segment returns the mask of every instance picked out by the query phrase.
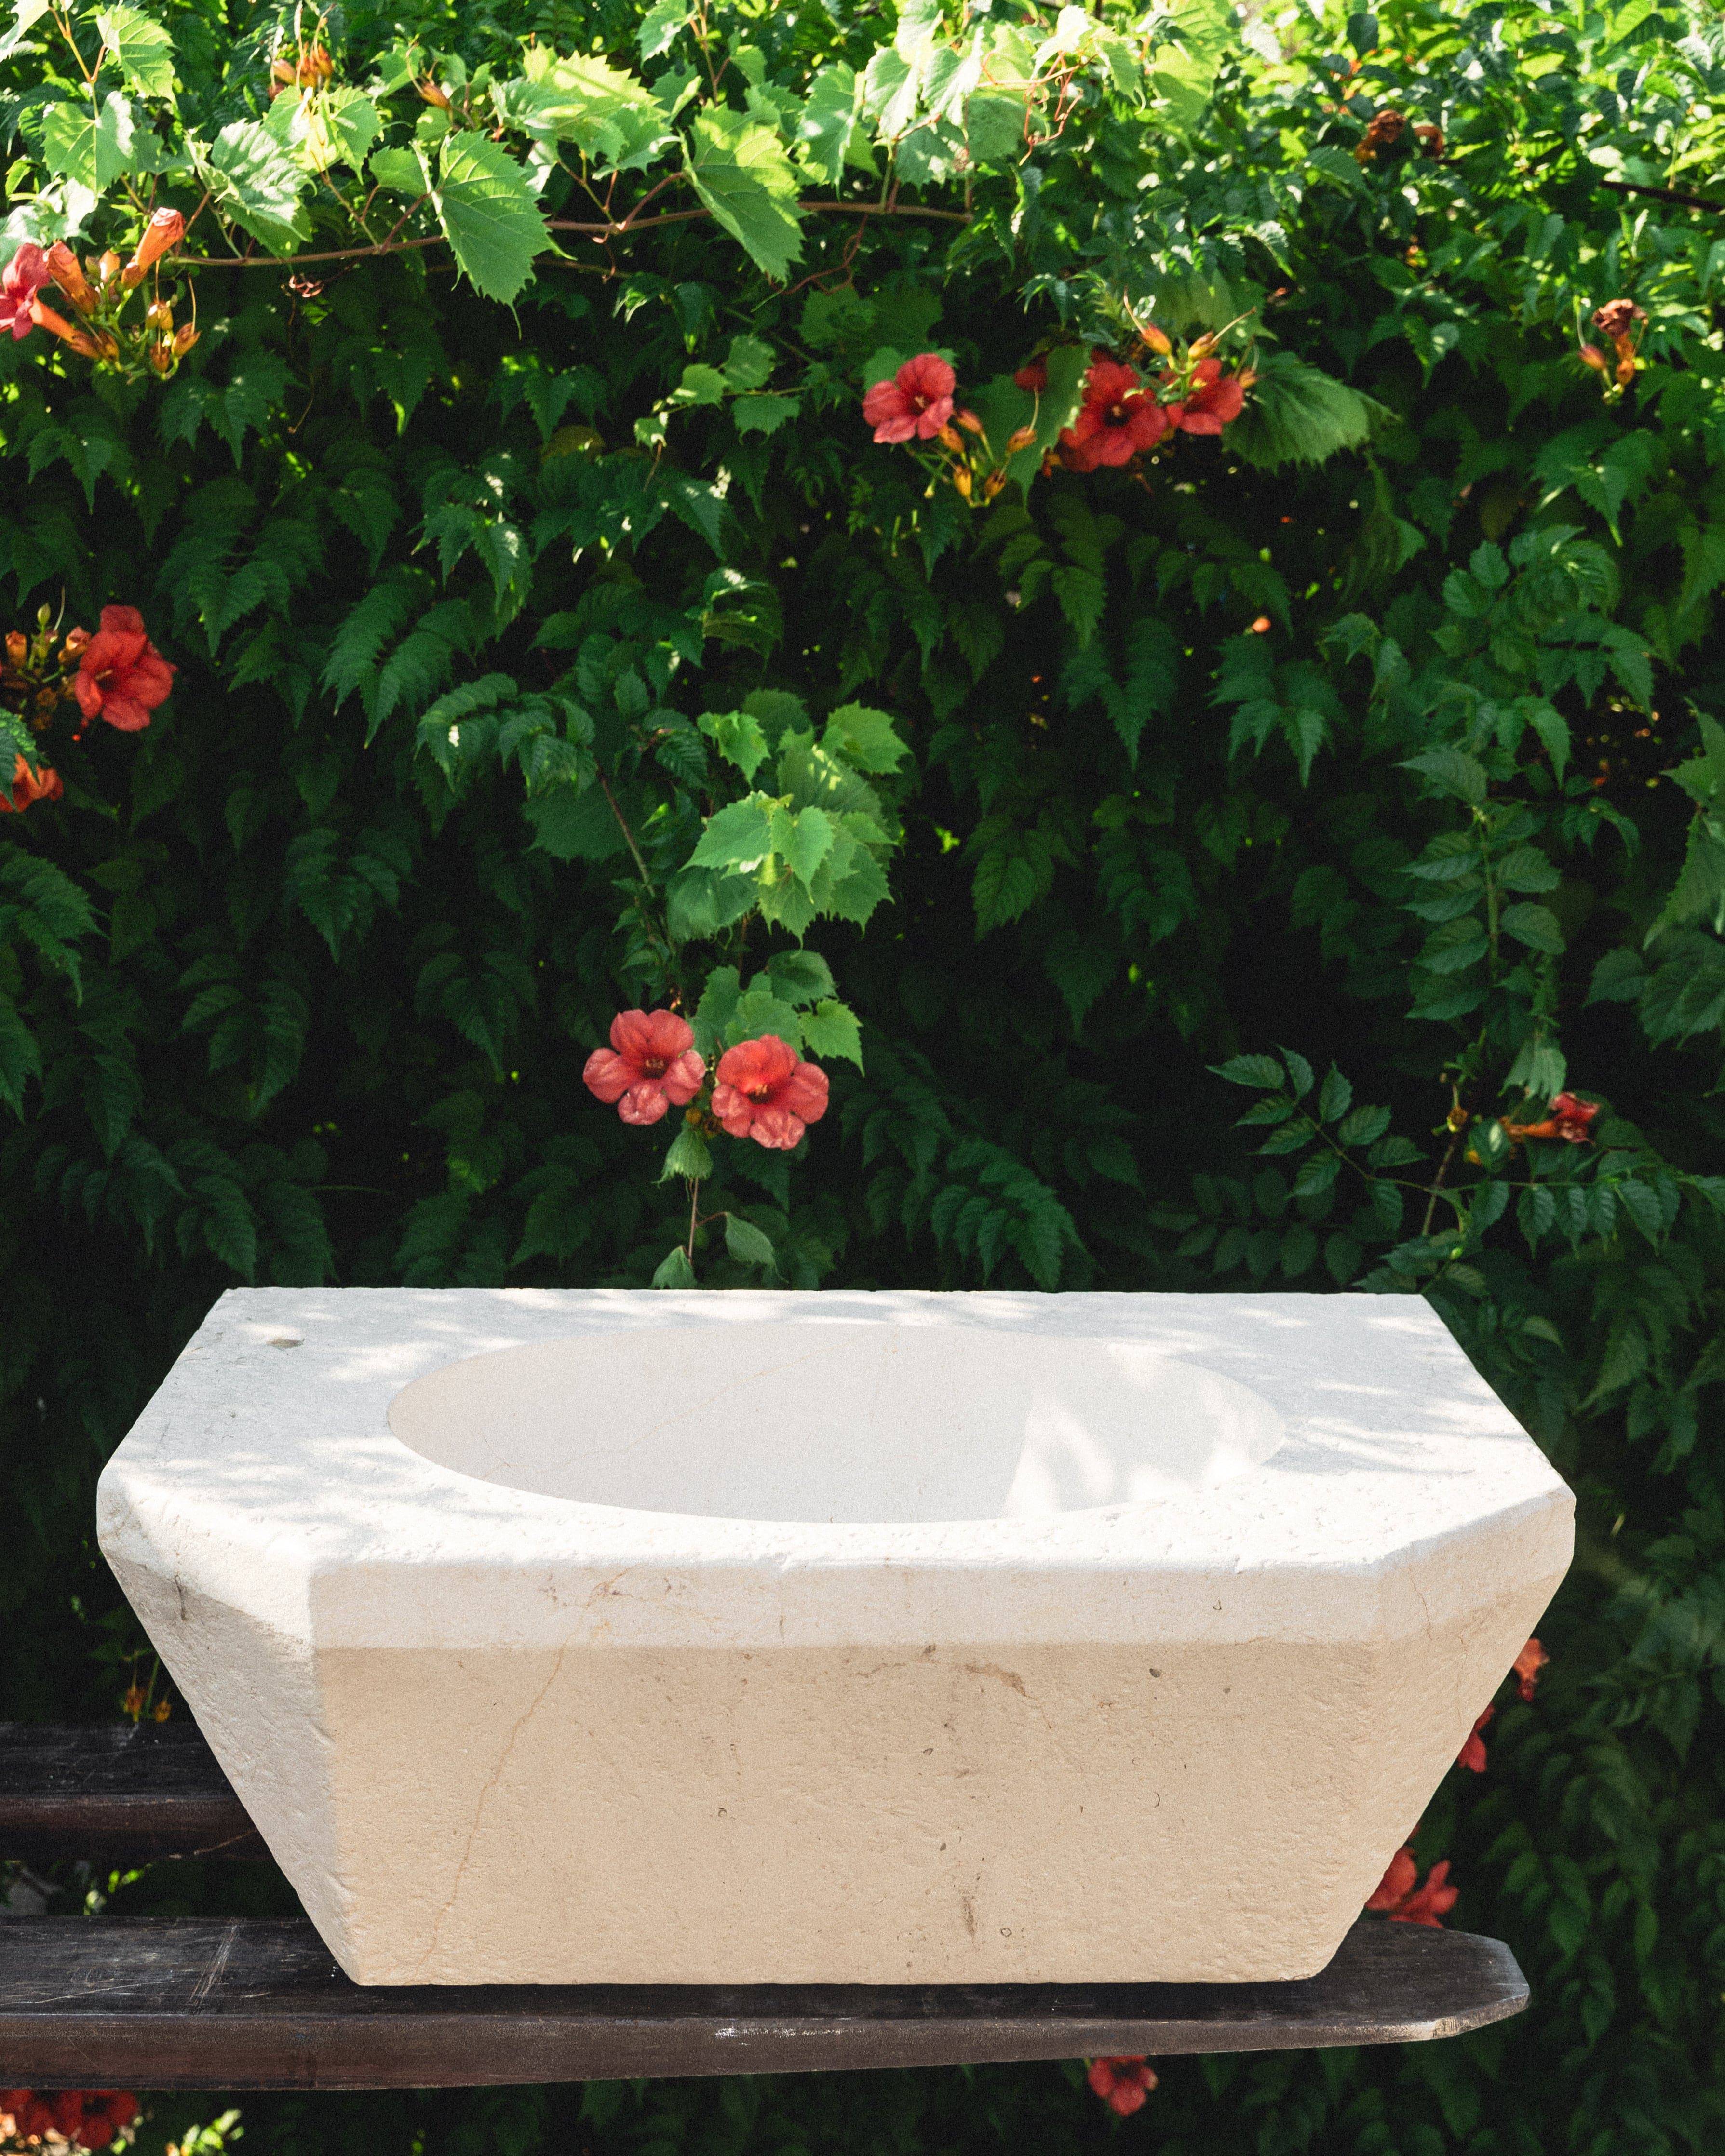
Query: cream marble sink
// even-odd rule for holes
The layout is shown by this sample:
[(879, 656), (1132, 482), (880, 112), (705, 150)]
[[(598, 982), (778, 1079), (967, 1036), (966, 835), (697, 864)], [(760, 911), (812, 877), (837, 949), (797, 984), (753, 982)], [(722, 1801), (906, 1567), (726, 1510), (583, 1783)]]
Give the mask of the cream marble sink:
[(1555, 1590), (1571, 1554), (1570, 1494), (1422, 1302), (1378, 1296), (264, 1290), (224, 1296), (107, 1467), (99, 1492), (100, 1544), (213, 1748), (335, 1956), (360, 1983), (1220, 1981), (1303, 1977), (1324, 1966)]

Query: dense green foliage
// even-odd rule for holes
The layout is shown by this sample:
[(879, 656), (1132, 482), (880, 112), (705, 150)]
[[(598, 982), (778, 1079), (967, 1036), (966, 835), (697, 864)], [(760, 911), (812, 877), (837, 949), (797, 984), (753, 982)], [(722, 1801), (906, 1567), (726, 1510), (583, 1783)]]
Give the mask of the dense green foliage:
[[(812, 78), (841, 64), (865, 84), (853, 162), (803, 172), (894, 215), (803, 214), (775, 283), (711, 216), (570, 241), (505, 308), (469, 288), (444, 248), (322, 264), (321, 289), (270, 268), (196, 272), (200, 341), (168, 386), (90, 368), (44, 333), (0, 343), (4, 567), (18, 623), (133, 603), (181, 672), (150, 731), (54, 745), (67, 791), (0, 826), (0, 1089), (7, 1096), (3, 1711), (40, 1718), (115, 1713), (134, 1639), (89, 1541), (95, 1471), (213, 1295), (234, 1281), (644, 1285), (687, 1231), (688, 1187), (580, 1085), (616, 1009), (679, 996), (714, 1040), (780, 1030), (830, 1067), (834, 1109), (792, 1156), (716, 1141), (708, 1203), (758, 1232), (696, 1238), (702, 1282), (1188, 1289), (1245, 1285), (1427, 1293), (1578, 1490), (1580, 1554), (1542, 1636), (1554, 1657), (1533, 1704), (1502, 1704), (1485, 1776), (1450, 1775), (1416, 1845), (1454, 1863), (1460, 1922), (1509, 1938), (1536, 1989), (1530, 2015), (1481, 2037), (1403, 2052), (1171, 2063), (1146, 2109), (1121, 2128), (1063, 2071), (246, 2103), (247, 2150), (871, 2152), (1143, 2145), (1207, 2156), (1620, 2156), (1717, 2145), (1725, 1983), (1725, 1478), (1722, 1478), (1725, 682), (1715, 609), (1725, 570), (1725, 230), (1703, 181), (1717, 158), (1725, 38), (1698, 7), (1402, 4), (1373, 17), (1259, 16), (1173, 72), (1124, 9), (1037, 94), (1028, 137), (968, 162), (965, 110), (941, 104), (960, 18), (739, 8), (701, 18), (711, 54), (751, 52), (706, 98), (778, 100), (785, 172)], [(861, 424), (862, 389), (900, 356), (943, 351), (996, 434), (1024, 418), (1009, 377), (1034, 348), (1133, 350), (1134, 321), (1189, 336), (1240, 317), (1260, 383), (1223, 437), (1166, 444), (1140, 471), (1033, 474), (977, 508)], [(165, 7), (193, 133), (262, 113), (286, 19), (202, 0)], [(403, 37), (475, 75), (509, 45), (487, 17), (431, 9), (331, 23), (336, 79), (359, 87)], [(682, 9), (618, 4), (536, 17), (546, 49), (681, 70)], [(131, 1907), (264, 1905), (270, 1881), (160, 1866), (118, 1889)], [(1622, 385), (1577, 357), (1594, 310), (1625, 298), (1648, 316)], [(27, 192), (45, 64), (28, 42), (1, 64)], [(772, 805), (846, 856), (851, 904), (797, 838), (770, 850)], [(1579, 1143), (1538, 1132), (1563, 1090), (1604, 1106)], [(344, 214), (304, 179), (305, 245), (340, 249)], [(14, 205), (8, 239), (54, 237), (41, 198)], [(123, 245), (138, 226), (121, 187), (92, 228)]]

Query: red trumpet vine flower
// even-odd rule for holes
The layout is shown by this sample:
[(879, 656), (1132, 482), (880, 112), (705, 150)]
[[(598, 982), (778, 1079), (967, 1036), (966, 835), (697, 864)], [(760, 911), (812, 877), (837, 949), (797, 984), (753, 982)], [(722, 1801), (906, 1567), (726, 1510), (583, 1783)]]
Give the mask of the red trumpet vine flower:
[(684, 1019), (667, 1009), (619, 1012), (608, 1029), (612, 1048), (594, 1050), (583, 1068), (583, 1081), (590, 1091), (608, 1105), (616, 1102), (622, 1122), (636, 1127), (660, 1122), (671, 1105), (685, 1106), (700, 1089), (706, 1075), (705, 1060), (695, 1049), (693, 1030)]
[(1086, 2080), (1091, 2089), (1120, 2117), (1130, 2116), (1143, 2107), (1148, 2094), (1158, 2084), (1158, 2077), (1142, 2055), (1096, 2058), (1089, 2062)]
[(39, 765), (33, 772), (25, 757), (20, 752), (16, 758), (13, 780), (9, 793), (0, 789), (0, 813), (21, 813), (38, 801), (59, 799), (64, 794), (64, 783), (59, 774), (47, 765)]
[(804, 1061), (780, 1038), (768, 1034), (729, 1049), (717, 1064), (712, 1111), (730, 1136), (751, 1138), (766, 1148), (790, 1150), (802, 1140), (806, 1126), (822, 1118), (829, 1104), (829, 1080), (822, 1068)]
[(874, 430), (874, 439), (880, 443), (902, 443), (916, 438), (925, 441), (934, 438), (953, 414), (956, 377), (950, 365), (935, 353), (923, 353), (906, 362), (891, 378), (873, 384), (863, 399), (863, 417)]
[(1140, 453), (1153, 447), (1179, 420), (1181, 407), (1159, 404), (1135, 368), (1100, 353), (1094, 355), (1086, 380), (1082, 405), (1072, 425), (1062, 432), (1060, 441), (1061, 459), (1070, 469), (1087, 473), (1102, 466), (1122, 466)]
[(85, 722), (99, 716), (121, 731), (138, 731), (150, 725), (150, 713), (171, 694), (176, 666), (165, 660), (149, 639), (140, 613), (131, 606), (105, 607), (98, 631), (82, 651), (74, 690)]
[(0, 280), (0, 331), (9, 330), (14, 340), (23, 340), (34, 326), (30, 305), (40, 288), (49, 280), (46, 255), (40, 246), (33, 243), (21, 244)]

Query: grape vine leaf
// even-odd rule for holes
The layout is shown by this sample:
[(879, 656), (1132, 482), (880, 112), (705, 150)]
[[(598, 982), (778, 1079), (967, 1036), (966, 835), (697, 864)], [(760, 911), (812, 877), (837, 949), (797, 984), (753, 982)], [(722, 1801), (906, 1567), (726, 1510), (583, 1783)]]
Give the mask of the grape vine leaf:
[(498, 144), (471, 130), (445, 136), (439, 147), (438, 185), (433, 194), (440, 223), (460, 269), (481, 295), (506, 302), (514, 299), (530, 279), (535, 256), (551, 247), (551, 239), (525, 169)]
[(795, 212), (797, 182), (788, 157), (777, 134), (739, 112), (711, 108), (696, 115), (691, 127), (692, 152), (687, 173), (701, 201), (768, 276), (783, 282), (791, 263), (801, 256), (802, 238)]

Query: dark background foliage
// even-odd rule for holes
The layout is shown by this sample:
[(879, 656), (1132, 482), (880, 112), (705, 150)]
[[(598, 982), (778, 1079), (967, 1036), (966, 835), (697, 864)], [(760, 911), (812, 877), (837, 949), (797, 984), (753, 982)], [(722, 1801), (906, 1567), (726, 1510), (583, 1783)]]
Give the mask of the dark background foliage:
[[(19, 613), (136, 603), (180, 671), (173, 701), (141, 737), (96, 729), (59, 762), (68, 792), (0, 829), (3, 1241), (0, 1702), (14, 1718), (111, 1718), (141, 1645), (93, 1547), (90, 1491), (100, 1463), (217, 1294), (234, 1283), (644, 1284), (680, 1229), (681, 1185), (655, 1185), (660, 1148), (584, 1094), (580, 1068), (620, 1003), (686, 992), (726, 949), (643, 957), (634, 866), (585, 825), (569, 834), (495, 755), (444, 777), (417, 729), (435, 698), (490, 670), (541, 690), (573, 681), (648, 843), (673, 848), (692, 786), (617, 686), (630, 669), (685, 716), (770, 690), (889, 710), (911, 748), (890, 906), (810, 935), (863, 1023), (863, 1070), (834, 1064), (834, 1111), (793, 1161), (736, 1159), (729, 1177), (795, 1284), (1152, 1291), (1248, 1286), (1427, 1291), (1578, 1491), (1578, 1563), (1541, 1635), (1553, 1657), (1533, 1705), (1501, 1704), (1485, 1776), (1450, 1775), (1416, 1845), (1454, 1863), (1460, 1923), (1508, 1938), (1533, 1983), (1534, 2010), (1477, 2038), (1399, 2052), (1169, 2062), (1147, 2109), (1118, 2127), (1063, 2069), (244, 2102), (248, 2150), (917, 2152), (1132, 2145), (1261, 2156), (1609, 2156), (1717, 2146), (1725, 1934), (1720, 1653), (1725, 1604), (1719, 1062), (1725, 960), (1707, 904), (1668, 909), (1710, 781), (1673, 783), (1722, 699), (1712, 592), (1725, 572), (1717, 217), (1688, 206), (1673, 116), (1725, 87), (1717, 29), (1657, 8), (1575, 18), (1451, 5), (1353, 18), (1333, 58), (1266, 78), (1230, 70), (1204, 133), (1147, 147), (1094, 122), (1094, 166), (1026, 177), (1016, 234), (889, 225), (812, 241), (800, 287), (772, 289), (694, 223), (608, 259), (542, 266), (514, 317), (459, 286), (435, 255), (341, 268), (296, 296), (271, 273), (203, 274), (199, 352), (172, 388), (116, 387), (30, 343), (0, 347), (5, 571)], [(1126, 475), (1057, 475), (974, 520), (860, 426), (861, 366), (873, 346), (942, 345), (974, 384), (1071, 323), (1101, 333), (1081, 272), (1127, 265), (1189, 329), (1259, 299), (1276, 345), (1383, 407), (1369, 447), (1310, 463), (1241, 430)], [(1270, 1153), (1212, 1066), (1286, 1043), (1295, 1063), (1244, 1067), (1274, 1139), (1307, 1061), (1386, 1109), (1337, 1174)], [(674, 414), (662, 457), (636, 444), (633, 424), (741, 332), (769, 341), (801, 406), (769, 436), (740, 433), (723, 407)], [(188, 1866), (13, 1885), (161, 1911), (279, 1907), (272, 1875)], [(1487, 866), (1533, 848), (1525, 950), (1414, 911), (1476, 842)], [(1578, 314), (1623, 293), (1647, 309), (1646, 369), (1619, 401), (1574, 358)], [(1492, 1119), (1565, 1083), (1608, 1106), (1588, 1148), (1509, 1147)], [(1447, 157), (1356, 162), (1364, 120), (1389, 100), (1446, 129)], [(1401, 1208), (1382, 1184), (1445, 1163), (1462, 1204)], [(1448, 1144), (1458, 1099), (1480, 1134), (1471, 1164)], [(699, 1261), (716, 1287), (756, 1277), (711, 1249)], [(762, 38), (850, 35), (814, 17)], [(162, 2100), (155, 2147), (194, 2108)]]

